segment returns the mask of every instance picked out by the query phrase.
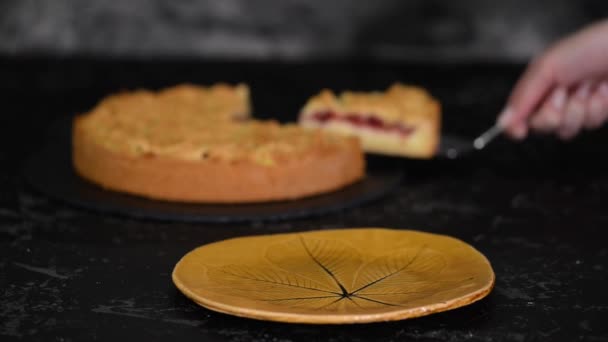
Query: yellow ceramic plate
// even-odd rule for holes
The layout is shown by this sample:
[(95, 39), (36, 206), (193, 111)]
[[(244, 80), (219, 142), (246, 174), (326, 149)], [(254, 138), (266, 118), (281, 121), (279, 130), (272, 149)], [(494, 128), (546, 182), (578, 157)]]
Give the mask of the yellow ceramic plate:
[(185, 255), (177, 264), (173, 272), (173, 281), (184, 294), (199, 304), (212, 310), (239, 316), (275, 321), (305, 323), (358, 323), (395, 320), (416, 317), (460, 307), (481, 299), (491, 291), (495, 277), (488, 260), (479, 252), (464, 242), (450, 237), (414, 231), (373, 228), (306, 232), (237, 238), (201, 246)]

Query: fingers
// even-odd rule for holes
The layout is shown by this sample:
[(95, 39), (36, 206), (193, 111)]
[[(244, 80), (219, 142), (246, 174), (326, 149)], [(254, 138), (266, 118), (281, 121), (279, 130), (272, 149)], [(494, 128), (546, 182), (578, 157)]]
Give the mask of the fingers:
[(586, 120), (584, 125), (586, 129), (596, 129), (603, 125), (608, 118), (608, 81), (603, 81), (605, 82), (600, 83), (590, 97), (587, 108)]
[(506, 108), (499, 117), (497, 122), (504, 130), (507, 134), (516, 139), (523, 139), (527, 135), (528, 127), (528, 120), (531, 115), (539, 106), (545, 97), (550, 91), (553, 86), (555, 78), (555, 70), (549, 54), (534, 62), (529, 66), (521, 79), (516, 85), (508, 101)]
[(584, 124), (586, 113), (588, 109), (587, 105), (590, 97), (591, 87), (591, 82), (585, 82), (579, 86), (569, 98), (566, 104), (565, 110), (560, 127), (558, 128), (557, 133), (560, 138), (564, 140), (569, 140), (579, 133)]
[(568, 97), (567, 90), (565, 87), (559, 87), (554, 89), (547, 99), (541, 106), (537, 114), (533, 116), (530, 121), (530, 126), (532, 129), (542, 133), (549, 133), (555, 131), (561, 124), (563, 115)]
[(550, 94), (541, 104), (536, 114), (531, 116), (529, 123), (531, 129), (541, 133), (554, 133), (562, 139), (567, 140), (571, 139), (579, 133), (583, 128), (590, 129), (598, 128), (608, 121), (608, 80), (602, 82), (595, 87), (591, 81), (584, 82), (573, 89), (569, 92), (563, 87), (559, 87), (553, 90)]

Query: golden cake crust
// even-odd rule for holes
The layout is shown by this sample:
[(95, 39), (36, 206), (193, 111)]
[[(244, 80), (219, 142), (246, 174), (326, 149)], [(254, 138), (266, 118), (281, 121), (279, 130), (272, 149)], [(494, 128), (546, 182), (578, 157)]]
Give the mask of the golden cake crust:
[[(73, 164), (79, 175), (106, 188), (156, 199), (187, 202), (230, 203), (267, 201), (298, 198), (334, 190), (361, 179), (364, 174), (365, 164), (359, 143), (355, 138), (346, 139), (328, 134), (308, 131), (294, 125), (280, 125), (275, 122), (233, 120), (235, 116), (240, 119), (248, 117), (249, 108), (246, 88), (223, 86), (215, 89), (189, 85), (176, 87), (158, 92), (139, 91), (112, 96), (102, 102), (89, 113), (76, 117), (73, 123)], [(222, 95), (218, 98), (208, 94), (221, 89)]]
[[(423, 88), (395, 83), (384, 92), (360, 92), (346, 91), (338, 95), (329, 90), (323, 90), (317, 95), (310, 98), (301, 111), (299, 122), (305, 127), (316, 128), (346, 135), (358, 136), (362, 141), (363, 148), (368, 152), (397, 155), (420, 158), (431, 158), (436, 152), (440, 140), (441, 108), (440, 103), (435, 99)], [(357, 115), (363, 118), (375, 117), (381, 120), (384, 125), (398, 127), (407, 133), (401, 135), (354, 125), (348, 122), (333, 120), (326, 122), (321, 122), (315, 119), (315, 115), (321, 113), (334, 113), (338, 119), (350, 115)]]

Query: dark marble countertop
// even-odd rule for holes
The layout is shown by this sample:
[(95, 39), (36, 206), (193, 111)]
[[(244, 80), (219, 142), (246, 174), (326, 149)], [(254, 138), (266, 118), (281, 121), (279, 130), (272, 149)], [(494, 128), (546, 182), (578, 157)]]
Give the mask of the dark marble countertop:
[[(98, 214), (51, 200), (24, 185), (19, 172), (24, 159), (47, 142), (47, 130), (54, 120), (84, 111), (109, 92), (136, 87), (156, 88), (179, 82), (208, 83), (222, 81), (251, 83), (257, 116), (293, 120), (300, 105), (320, 87), (373, 89), (397, 80), (426, 86), (444, 103), (444, 131), (470, 137), (490, 125), (522, 67), (501, 65), (378, 65), (359, 63), (272, 64), (169, 61), (14, 60), (0, 58), (0, 93), (3, 99), (0, 120), (0, 323), (0, 340), (42, 340), (46, 341), (103, 340), (258, 341), (262, 342), (313, 341), (608, 341), (608, 249), (605, 230), (608, 225), (608, 212), (600, 199), (608, 196), (608, 180), (605, 147), (608, 142), (606, 129), (589, 133), (565, 145), (550, 138), (534, 138), (518, 144), (500, 140), (484, 151), (460, 160), (402, 161), (405, 179), (392, 195), (357, 208), (317, 217), (287, 221), (211, 224), (161, 222)], [(455, 236), (475, 246), (490, 259), (497, 276), (494, 292), (480, 302), (460, 309), (411, 320), (350, 326), (324, 326), (271, 323), (219, 314), (197, 306), (174, 288), (169, 275), (179, 257), (198, 245), (235, 236), (363, 226), (406, 228)]]

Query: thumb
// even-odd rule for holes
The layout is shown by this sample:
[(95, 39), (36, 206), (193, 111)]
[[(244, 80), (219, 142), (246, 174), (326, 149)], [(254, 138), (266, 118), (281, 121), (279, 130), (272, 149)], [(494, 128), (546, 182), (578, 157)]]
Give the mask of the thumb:
[(544, 56), (530, 64), (524, 74), (517, 83), (512, 92), (503, 111), (498, 119), (498, 125), (511, 135), (517, 138), (523, 138), (527, 131), (527, 122), (529, 118), (542, 102), (552, 89), (555, 83), (555, 69), (548, 56)]

